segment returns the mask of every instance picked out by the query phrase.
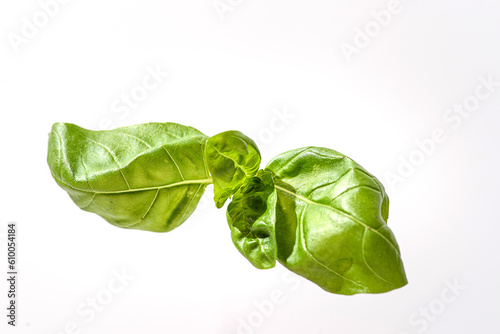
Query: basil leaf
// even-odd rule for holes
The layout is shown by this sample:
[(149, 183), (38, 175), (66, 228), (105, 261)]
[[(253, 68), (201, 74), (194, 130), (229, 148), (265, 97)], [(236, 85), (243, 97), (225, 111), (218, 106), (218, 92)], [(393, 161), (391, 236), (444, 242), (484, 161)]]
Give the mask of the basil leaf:
[(170, 231), (185, 221), (193, 212), (207, 185), (212, 182), (203, 157), (204, 147), (207, 137), (197, 130), (193, 128), (173, 123), (151, 123), (119, 128), (108, 131), (93, 131), (84, 129), (73, 124), (55, 123), (49, 137), (48, 163), (55, 180), (81, 209), (98, 214), (112, 224), (124, 228), (161, 232)]
[(276, 220), (276, 232), (278, 251), (278, 260), (290, 270), (314, 282), (327, 291), (347, 295), (358, 293), (379, 293), (395, 289), (405, 285), (407, 281), (400, 255), (400, 251), (394, 236), (387, 226), (389, 200), (380, 182), (359, 165), (349, 158), (335, 151), (325, 148), (309, 147), (283, 153), (271, 161), (265, 169), (274, 173), (277, 193)]
[(205, 149), (205, 155), (208, 167), (212, 176), (214, 185), (214, 200), (217, 208), (221, 208), (229, 197), (234, 194), (247, 178), (253, 176), (258, 170), (261, 160), (260, 153), (254, 141), (238, 131), (228, 131), (216, 135), (208, 139)]
[(241, 254), (247, 258), (254, 266), (260, 269), (267, 269), (275, 266), (277, 256), (276, 239), (274, 227), (275, 221), (276, 192), (274, 186), (272, 173), (261, 170), (255, 176), (248, 179), (234, 195), (232, 200), (227, 209), (227, 218), (231, 231), (232, 241)]

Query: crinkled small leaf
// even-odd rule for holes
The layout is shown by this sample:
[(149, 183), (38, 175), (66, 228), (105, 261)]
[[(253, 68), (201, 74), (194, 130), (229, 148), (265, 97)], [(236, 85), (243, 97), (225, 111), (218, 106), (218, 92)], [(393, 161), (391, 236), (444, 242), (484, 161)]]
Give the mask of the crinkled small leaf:
[(205, 155), (210, 172), (213, 179), (214, 187), (214, 200), (217, 208), (221, 208), (227, 199), (234, 194), (247, 178), (253, 176), (257, 171), (260, 165), (261, 160), (260, 153), (254, 141), (238, 131), (228, 131), (216, 135), (208, 139), (205, 150)]
[(254, 177), (248, 178), (238, 191), (234, 195), (232, 200), (227, 209), (227, 218), (231, 231), (232, 240), (237, 249), (256, 267), (260, 269), (266, 269), (274, 267), (276, 262), (277, 254), (275, 231), (274, 227), (275, 221), (276, 191), (275, 191), (272, 173), (260, 170)]
[(119, 227), (160, 232), (170, 231), (186, 220), (194, 210), (206, 187), (211, 181), (203, 156), (204, 147), (207, 137), (193, 128), (173, 123), (154, 123), (142, 124), (105, 131), (91, 131), (72, 124), (55, 123), (49, 136), (48, 163), (55, 180), (81, 209), (98, 214), (110, 223)]
[(265, 170), (272, 171), (275, 175), (275, 186), (277, 190), (276, 223), (276, 233), (278, 249), (278, 260), (289, 269), (310, 280), (329, 292), (349, 295), (357, 293), (377, 293), (389, 291), (403, 286), (407, 283), (399, 248), (392, 232), (387, 226), (389, 200), (380, 182), (359, 165), (349, 158), (335, 151), (326, 148), (308, 147), (287, 152), (278, 156), (269, 163)]

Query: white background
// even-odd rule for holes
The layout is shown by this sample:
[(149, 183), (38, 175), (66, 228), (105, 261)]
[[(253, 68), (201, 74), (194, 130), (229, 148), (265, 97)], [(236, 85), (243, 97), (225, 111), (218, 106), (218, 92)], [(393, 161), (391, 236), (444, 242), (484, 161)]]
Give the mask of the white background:
[[(322, 334), (345, 333), (397, 334), (432, 333), (499, 333), (500, 327), (499, 220), (497, 210), (499, 199), (500, 85), (465, 118), (460, 121), (446, 110), (465, 101), (473, 102), (476, 89), (482, 91), (480, 77), (500, 81), (500, 3), (496, 1), (400, 1), (400, 11), (378, 32), (371, 12), (386, 9), (389, 1), (304, 1), (224, 0), (232, 9), (218, 14), (212, 0), (185, 1), (75, 0), (61, 5), (45, 23), (38, 1), (2, 1), (0, 8), (0, 107), (2, 118), (1, 143), (1, 269), (6, 272), (6, 224), (13, 221), (19, 225), (19, 304), (17, 328), (6, 325), (7, 286), (4, 278), (0, 283), (1, 332), (16, 333), (305, 333)], [(210, 186), (195, 215), (175, 231), (164, 234), (117, 229), (96, 215), (79, 210), (52, 179), (46, 161), (47, 136), (53, 122), (71, 122), (97, 131), (105, 122), (113, 127), (153, 121), (176, 122), (195, 127), (209, 136), (232, 128), (244, 132), (261, 145), (264, 164), (281, 152), (309, 145), (328, 147), (347, 154), (383, 181), (392, 200), (389, 223), (401, 247), (409, 284), (398, 290), (378, 295), (341, 296), (327, 293), (309, 281), (288, 273), (281, 265), (266, 271), (256, 270), (241, 256), (231, 242), (224, 211), (210, 204)], [(157, 68), (170, 74), (132, 110), (116, 112), (117, 99), (139, 88), (149, 69)], [(76, 312), (89, 298), (104, 297), (115, 272), (125, 270), (133, 279), (118, 293), (91, 319)], [(348, 60), (342, 51), (367, 26), (372, 28), (370, 41)], [(428, 141), (437, 128), (446, 132), (445, 139), (423, 154), (415, 142)], [(283, 295), (266, 313), (255, 305), (269, 304), (270, 295)], [(24, 37), (26, 20), (42, 26)], [(402, 160), (418, 161), (403, 171)], [(453, 294), (446, 284), (458, 284), (461, 288)], [(284, 121), (274, 117), (287, 111), (291, 116)], [(399, 175), (398, 183), (390, 187), (390, 176)]]

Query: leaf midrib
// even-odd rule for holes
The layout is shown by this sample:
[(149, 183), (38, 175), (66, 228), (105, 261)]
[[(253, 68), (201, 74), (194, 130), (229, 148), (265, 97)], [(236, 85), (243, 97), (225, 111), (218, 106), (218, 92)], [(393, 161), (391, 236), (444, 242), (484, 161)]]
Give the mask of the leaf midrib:
[(184, 185), (197, 184), (209, 184), (213, 183), (212, 178), (191, 180), (186, 180), (179, 182), (153, 187), (149, 187), (129, 189), (124, 190), (110, 191), (99, 191), (83, 189), (78, 188), (71, 185), (61, 179), (52, 173), (52, 176), (58, 181), (62, 183), (66, 186), (72, 189), (77, 191), (90, 193), (97, 194), (113, 194), (130, 193), (137, 192), (154, 190), (158, 190), (180, 186)]

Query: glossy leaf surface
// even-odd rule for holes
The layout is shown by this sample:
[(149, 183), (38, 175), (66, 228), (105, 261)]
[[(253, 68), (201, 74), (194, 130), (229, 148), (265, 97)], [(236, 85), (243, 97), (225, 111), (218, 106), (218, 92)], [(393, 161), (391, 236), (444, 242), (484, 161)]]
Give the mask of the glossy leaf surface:
[(247, 178), (253, 176), (259, 168), (261, 160), (260, 153), (254, 141), (238, 131), (228, 131), (216, 135), (208, 139), (205, 151), (205, 155), (209, 169), (213, 179), (214, 187), (214, 200), (217, 208), (221, 208), (227, 199), (234, 194)]
[(393, 234), (387, 226), (389, 200), (380, 182), (359, 165), (349, 158), (335, 151), (325, 148), (309, 147), (283, 153), (271, 161), (265, 169), (275, 174), (275, 185), (277, 192), (276, 221), (276, 232), (278, 252), (278, 260), (289, 269), (314, 282), (327, 291), (340, 294), (371, 293), (384, 292), (404, 286), (407, 282), (397, 243)]
[(160, 232), (170, 231), (186, 220), (194, 210), (207, 184), (212, 182), (203, 157), (204, 147), (207, 137), (196, 129), (173, 123), (154, 123), (142, 124), (105, 131), (93, 131), (84, 129), (73, 124), (55, 123), (49, 137), (48, 162), (53, 177), (81, 209), (98, 214), (110, 223), (119, 227)]
[(277, 256), (276, 239), (274, 226), (275, 222), (276, 190), (275, 191), (272, 173), (260, 170), (254, 177), (248, 178), (238, 191), (234, 195), (232, 200), (227, 209), (227, 218), (231, 231), (232, 241), (241, 254), (247, 258), (254, 266), (260, 269), (266, 269), (274, 267), (276, 262)]

